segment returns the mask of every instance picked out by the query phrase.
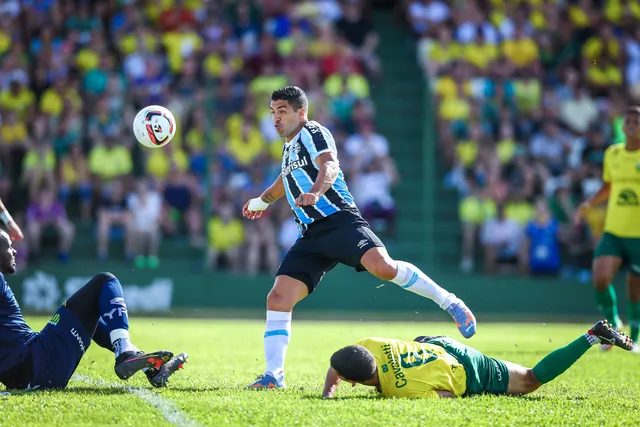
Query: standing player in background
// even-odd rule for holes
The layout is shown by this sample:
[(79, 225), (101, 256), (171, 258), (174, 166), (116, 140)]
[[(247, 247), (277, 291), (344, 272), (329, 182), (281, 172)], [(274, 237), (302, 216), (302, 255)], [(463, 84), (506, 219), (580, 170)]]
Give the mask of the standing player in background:
[(276, 181), (259, 196), (250, 200), (243, 206), (243, 215), (250, 220), (258, 219), (271, 203), (285, 196), (294, 214), (300, 230), (300, 237), (286, 255), (277, 272), (275, 282), (267, 297), (266, 331), (263, 338), (267, 370), (249, 387), (258, 388), (284, 388), (284, 360), (290, 337), (292, 311), (294, 306), (312, 292), (326, 273), (340, 262), (361, 271), (366, 270), (381, 280), (390, 281), (405, 289), (432, 300), (452, 316), (461, 334), (468, 339), (476, 332), (476, 320), (472, 313), (460, 299), (438, 285), (415, 266), (407, 262), (393, 260), (388, 254), (383, 244), (361, 216), (346, 185), (338, 160), (335, 142), (329, 130), (307, 118), (308, 103), (305, 93), (298, 87), (288, 86), (273, 92), (270, 104), (274, 125), (279, 135), (285, 139), (281, 172)]
[(638, 339), (640, 324), (640, 106), (633, 106), (628, 108), (624, 117), (623, 129), (626, 139), (626, 144), (615, 144), (606, 149), (604, 160), (603, 173), (604, 184), (594, 196), (582, 203), (576, 213), (575, 223), (580, 222), (586, 210), (608, 200), (606, 219), (604, 231), (596, 249), (593, 264), (593, 279), (598, 307), (609, 322), (618, 329), (622, 327), (618, 312), (616, 293), (612, 283), (621, 266), (625, 263), (629, 269), (627, 276), (627, 284), (629, 303), (630, 338), (635, 342), (634, 351), (639, 352)]
[[(0, 229), (0, 382), (10, 389), (44, 389), (65, 387), (92, 340), (115, 353), (115, 373), (122, 379), (126, 379), (142, 369), (151, 384), (157, 387), (166, 386), (168, 379), (187, 360), (185, 353), (174, 357), (171, 352), (162, 351), (146, 354), (138, 349), (131, 341), (129, 334), (128, 315), (121, 285), (117, 278), (109, 273), (99, 273), (65, 302), (57, 311), (41, 332), (35, 332), (25, 323), (19, 307), (11, 289), (5, 280), (4, 275), (16, 273), (16, 251), (12, 246), (11, 237), (4, 231)], [(22, 233), (0, 200), (0, 217), (16, 240), (22, 239)]]

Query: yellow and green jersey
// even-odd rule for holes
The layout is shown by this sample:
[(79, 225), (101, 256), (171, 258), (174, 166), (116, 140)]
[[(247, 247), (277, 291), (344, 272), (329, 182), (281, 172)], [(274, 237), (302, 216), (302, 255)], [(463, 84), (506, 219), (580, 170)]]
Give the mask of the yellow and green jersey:
[(466, 373), (464, 367), (451, 355), (441, 347), (433, 344), (374, 337), (369, 337), (355, 343), (368, 349), (373, 355), (376, 361), (381, 392), (384, 396), (397, 397), (413, 397), (417, 398), (438, 397), (437, 391), (446, 391), (460, 397), (466, 390)]
[(624, 144), (616, 144), (609, 147), (605, 152), (603, 174), (604, 183), (610, 183), (611, 187), (604, 230), (619, 237), (628, 238), (640, 238), (640, 151), (627, 151)]

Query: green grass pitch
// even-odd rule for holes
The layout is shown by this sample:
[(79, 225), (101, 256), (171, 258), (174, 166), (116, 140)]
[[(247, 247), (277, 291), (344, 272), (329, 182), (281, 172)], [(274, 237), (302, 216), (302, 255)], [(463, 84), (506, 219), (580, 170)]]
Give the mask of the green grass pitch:
[[(370, 387), (342, 385), (336, 400), (326, 401), (319, 397), (330, 354), (336, 349), (365, 336), (385, 336), (408, 339), (423, 334), (446, 334), (457, 338), (458, 334), (452, 324), (425, 322), (388, 322), (382, 323), (350, 321), (330, 322), (294, 321), (287, 361), (287, 389), (283, 391), (256, 392), (243, 389), (263, 368), (262, 342), (263, 322), (244, 320), (210, 320), (154, 319), (134, 317), (131, 322), (132, 337), (138, 346), (147, 350), (165, 349), (190, 353), (189, 363), (173, 377), (169, 388), (161, 390), (151, 388), (140, 373), (126, 382), (120, 381), (113, 372), (113, 355), (93, 344), (85, 356), (67, 390), (17, 393), (0, 398), (0, 425), (85, 425), (108, 424), (133, 425), (359, 425), (452, 425), (637, 425), (639, 421), (640, 397), (640, 356), (617, 349), (604, 353), (594, 347), (566, 373), (532, 394), (524, 397), (484, 396), (469, 398), (433, 400), (407, 400), (378, 398)], [(480, 323), (477, 336), (466, 342), (492, 356), (531, 366), (550, 351), (565, 344), (585, 331), (589, 325), (562, 324), (544, 324)], [(39, 327), (46, 323), (46, 318), (30, 318), (32, 326)]]

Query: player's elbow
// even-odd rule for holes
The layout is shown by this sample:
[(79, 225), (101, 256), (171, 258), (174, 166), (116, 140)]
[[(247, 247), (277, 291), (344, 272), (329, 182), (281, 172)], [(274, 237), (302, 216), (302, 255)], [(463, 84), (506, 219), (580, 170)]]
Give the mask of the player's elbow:
[(533, 369), (529, 369), (526, 374), (523, 380), (523, 394), (527, 394), (532, 392), (538, 389), (542, 384), (534, 374)]

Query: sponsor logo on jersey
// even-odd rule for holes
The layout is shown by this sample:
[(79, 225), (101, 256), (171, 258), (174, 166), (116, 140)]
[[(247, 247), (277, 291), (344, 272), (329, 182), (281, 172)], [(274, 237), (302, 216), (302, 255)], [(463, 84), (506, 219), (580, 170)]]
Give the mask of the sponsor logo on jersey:
[(308, 165), (308, 161), (306, 156), (301, 159), (294, 161), (291, 162), (286, 166), (282, 168), (282, 175), (285, 176), (289, 174), (293, 171)]
[(59, 313), (55, 313), (51, 319), (50, 319), (48, 323), (54, 326), (57, 326), (60, 320), (60, 316)]
[(638, 199), (638, 195), (633, 190), (629, 189), (623, 189), (619, 194), (616, 203), (619, 206), (637, 206), (640, 204)]
[(382, 346), (383, 353), (387, 356), (387, 362), (390, 366), (393, 372), (394, 376), (396, 380), (395, 384), (396, 388), (401, 388), (405, 386), (408, 382), (403, 371), (394, 354), (390, 345), (386, 344)]
[(368, 241), (367, 239), (363, 239), (359, 241), (357, 245), (358, 248), (361, 249), (368, 243)]
[(85, 347), (81, 337), (77, 330), (75, 328), (71, 328), (70, 332), (72, 336), (74, 336), (76, 339), (78, 343), (80, 349), (83, 354), (85, 351)]

